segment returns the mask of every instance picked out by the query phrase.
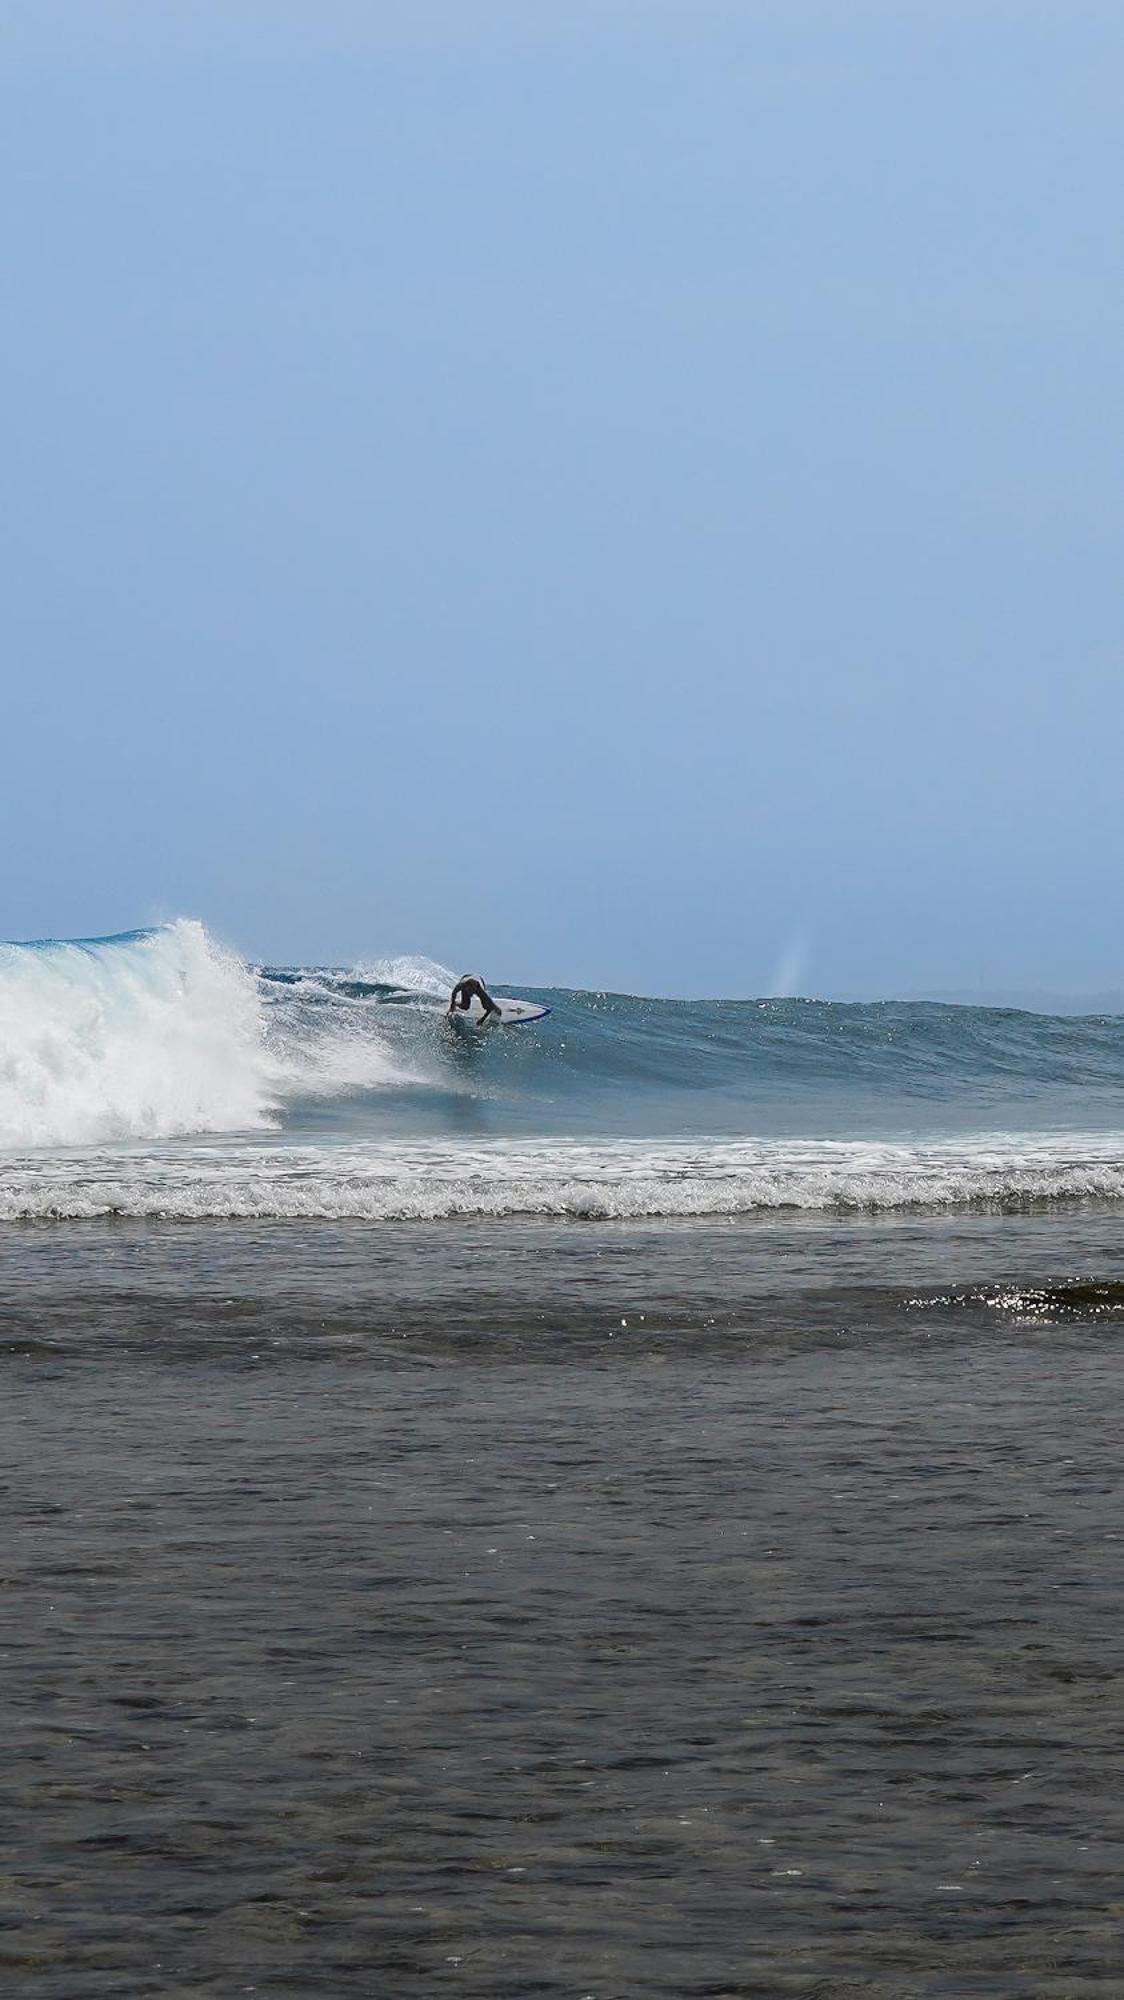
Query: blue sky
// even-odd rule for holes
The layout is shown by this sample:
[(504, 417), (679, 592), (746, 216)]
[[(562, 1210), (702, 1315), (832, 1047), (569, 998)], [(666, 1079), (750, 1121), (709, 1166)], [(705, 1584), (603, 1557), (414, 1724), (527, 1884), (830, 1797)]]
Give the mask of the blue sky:
[(0, 934), (82, 934), (191, 913), (253, 955), (344, 960), (413, 949), (508, 979), (688, 993), (1118, 986), (1124, 658), (1120, 581), (1124, 276), (1118, 213), (1124, 10), (1114, 4), (602, 0), (590, 5), (164, 0), (8, 0), (0, 75), (7, 282), (0, 337), (9, 404), (4, 481), (6, 744)]

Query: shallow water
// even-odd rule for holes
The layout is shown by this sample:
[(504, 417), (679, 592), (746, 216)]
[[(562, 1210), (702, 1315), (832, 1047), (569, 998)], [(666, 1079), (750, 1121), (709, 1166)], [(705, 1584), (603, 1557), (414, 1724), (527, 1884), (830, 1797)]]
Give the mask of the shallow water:
[(462, 1037), (442, 1020), (448, 972), (412, 959), (342, 973), (251, 969), (189, 923), (108, 940), (0, 948), (0, 1476), (3, 1483), (4, 1850), (0, 1860), (0, 1982), (21, 2000), (230, 1994), (644, 2000), (652, 1994), (860, 1999), (1124, 1995), (1119, 1453), (1124, 1315), (1124, 1023), (893, 1003), (661, 1002), (558, 992), (542, 1028)]
[(60, 1257), (57, 1225), (6, 1231), (3, 1329), (5, 1824), (0, 1965), (10, 1991), (61, 2000), (112, 1994), (513, 1995), (1065, 1996), (1123, 1992), (1119, 1441), (1118, 1219), (1096, 1209), (1056, 1214), (657, 1225), (435, 1224), (385, 1231), (287, 1225), (71, 1225)]

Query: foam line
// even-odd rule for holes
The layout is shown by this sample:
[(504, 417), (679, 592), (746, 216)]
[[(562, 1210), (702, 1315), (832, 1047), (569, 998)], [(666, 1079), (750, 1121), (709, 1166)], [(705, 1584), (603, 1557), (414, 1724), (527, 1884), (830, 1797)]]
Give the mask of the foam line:
[(1124, 1158), (1103, 1138), (1074, 1136), (1064, 1141), (1010, 1138), (934, 1146), (773, 1142), (580, 1145), (566, 1142), (454, 1149), (421, 1143), (336, 1151), (270, 1146), (256, 1148), (251, 1169), (229, 1149), (92, 1162), (14, 1161), (0, 1177), (0, 1220), (145, 1216), (175, 1220), (238, 1219), (393, 1221), (512, 1217), (608, 1220), (690, 1217), (734, 1217), (783, 1212), (878, 1212), (1005, 1209), (1036, 1203), (1124, 1201)]

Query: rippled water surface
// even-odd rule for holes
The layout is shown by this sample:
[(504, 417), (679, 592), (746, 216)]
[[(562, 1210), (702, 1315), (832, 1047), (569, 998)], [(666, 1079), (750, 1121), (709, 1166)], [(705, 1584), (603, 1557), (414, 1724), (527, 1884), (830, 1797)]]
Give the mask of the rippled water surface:
[(440, 1223), (395, 1229), (72, 1224), (60, 1258), (57, 1225), (7, 1230), (3, 1319), (5, 1824), (0, 1969), (8, 1992), (67, 2000), (114, 1994), (521, 1995), (1109, 1996), (1124, 1993), (1121, 1641), (1119, 1218), (1096, 1207), (1059, 1214), (646, 1225)]
[(1124, 1022), (908, 1003), (673, 1001), (554, 991), (538, 1027), (463, 1034), (444, 1017), (451, 971), (413, 958), (342, 971), (251, 967), (184, 922), (110, 939), (0, 948), (0, 1470), (4, 1494), (0, 1991), (27, 2000), (202, 1996), (647, 2000), (649, 1995), (850, 2000), (1121, 2000), (1124, 1858), (1120, 1459), (1124, 1341)]

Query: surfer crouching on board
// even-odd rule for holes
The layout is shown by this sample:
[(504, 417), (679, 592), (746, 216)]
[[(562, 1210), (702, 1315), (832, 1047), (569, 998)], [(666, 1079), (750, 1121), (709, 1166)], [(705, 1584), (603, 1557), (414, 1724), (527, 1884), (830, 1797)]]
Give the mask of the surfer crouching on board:
[(474, 975), (462, 975), (453, 988), (448, 1009), (449, 1016), (468, 1011), (474, 998), (479, 998), (483, 1009), (481, 1023), (492, 1014), (499, 1016), (500, 1010), (487, 991), (481, 979)]

